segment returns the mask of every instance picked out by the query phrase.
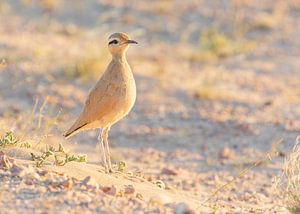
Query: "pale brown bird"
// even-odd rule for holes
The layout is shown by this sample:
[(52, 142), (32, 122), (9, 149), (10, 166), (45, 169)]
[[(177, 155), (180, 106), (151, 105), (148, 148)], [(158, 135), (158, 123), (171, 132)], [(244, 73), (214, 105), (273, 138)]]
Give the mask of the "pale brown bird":
[(107, 172), (112, 172), (109, 147), (108, 142), (108, 133), (112, 125), (127, 115), (134, 105), (136, 97), (136, 84), (130, 67), (126, 59), (126, 52), (130, 44), (137, 44), (135, 40), (130, 40), (129, 36), (123, 33), (114, 33), (109, 38), (108, 47), (112, 57), (112, 59), (107, 68), (95, 86), (91, 91), (85, 103), (85, 105), (78, 119), (64, 135), (67, 139), (81, 131), (98, 128), (101, 129), (98, 139), (100, 142), (100, 146), (102, 154), (102, 160)]

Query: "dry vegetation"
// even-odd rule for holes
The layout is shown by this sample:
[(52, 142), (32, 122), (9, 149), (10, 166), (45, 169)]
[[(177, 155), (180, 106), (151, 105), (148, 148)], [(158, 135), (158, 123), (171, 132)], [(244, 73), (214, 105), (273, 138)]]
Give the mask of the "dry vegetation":
[[(299, 213), (299, 143), (292, 149), (292, 144), (300, 130), (300, 64), (298, 58), (300, 51), (299, 1), (223, 1), (219, 0), (159, 1), (119, 1), (93, 0), (89, 1), (43, 0), (0, 1), (0, 208), (5, 212), (45, 212), (58, 213), (62, 210), (82, 212), (111, 213), (150, 213)], [(135, 107), (128, 117), (114, 127), (110, 137), (115, 174), (107, 175), (99, 164), (100, 158), (95, 131), (85, 132), (66, 142), (61, 135), (79, 113), (89, 89), (101, 75), (109, 60), (106, 41), (108, 35), (115, 31), (124, 31), (138, 41), (140, 45), (129, 49), (128, 57), (137, 81), (138, 95)], [(278, 192), (274, 191), (272, 181), (283, 168), (284, 172), (279, 181)], [(273, 144), (279, 139), (283, 139), (281, 145)]]
[(244, 39), (236, 38), (231, 39), (223, 33), (216, 29), (210, 28), (212, 29), (204, 29), (199, 37), (199, 46), (198, 50), (193, 51), (191, 55), (187, 58), (192, 61), (200, 61), (204, 62), (223, 59), (232, 56), (248, 53), (252, 51), (255, 47), (255, 41), (249, 41)]
[(285, 206), (292, 212), (290, 213), (295, 213), (295, 214), (300, 212), (300, 144), (300, 138), (298, 135), (296, 142), (292, 151), (287, 157), (284, 164), (282, 173), (278, 178), (276, 181), (276, 185), (277, 187), (278, 193), (282, 199), (284, 206)]

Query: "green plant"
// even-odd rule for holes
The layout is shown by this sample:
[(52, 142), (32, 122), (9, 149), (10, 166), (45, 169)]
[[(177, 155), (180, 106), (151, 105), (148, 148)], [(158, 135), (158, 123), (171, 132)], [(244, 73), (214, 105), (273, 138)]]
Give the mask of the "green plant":
[(160, 188), (165, 189), (166, 187), (165, 183), (163, 181), (159, 180), (158, 179), (155, 183), (157, 187), (158, 186)]
[(126, 167), (126, 163), (123, 161), (121, 161), (117, 163), (117, 170), (121, 172), (124, 172)]
[(46, 148), (44, 152), (40, 155), (39, 156), (34, 154), (35, 153), (31, 153), (31, 157), (33, 161), (35, 161), (37, 167), (40, 167), (44, 165), (45, 161), (47, 161), (50, 157), (54, 157), (54, 164), (57, 166), (63, 166), (68, 163), (71, 162), (87, 162), (87, 156), (85, 155), (71, 155), (65, 151), (65, 150), (62, 144), (59, 144), (58, 148), (56, 149), (52, 146), (46, 146)]
[(21, 144), (20, 142), (20, 147), (23, 148), (31, 148), (32, 147), (31, 143), (27, 142), (22, 142)]
[(10, 132), (6, 132), (5, 136), (1, 139), (0, 140), (0, 147), (4, 147), (17, 146), (26, 148), (30, 148), (32, 145), (28, 142), (22, 142), (18, 139), (15, 138), (13, 134), (13, 132), (9, 131)]
[(0, 147), (15, 146), (17, 144), (18, 140), (15, 139), (12, 132), (10, 130), (9, 133), (8, 131), (2, 139), (0, 139)]

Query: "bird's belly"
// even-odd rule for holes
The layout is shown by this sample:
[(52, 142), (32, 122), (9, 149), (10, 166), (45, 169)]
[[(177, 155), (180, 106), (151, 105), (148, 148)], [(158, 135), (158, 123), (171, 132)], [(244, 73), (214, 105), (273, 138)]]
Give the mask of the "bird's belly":
[(136, 88), (134, 80), (128, 85), (124, 85), (123, 87), (119, 87), (116, 91), (116, 94), (112, 95), (116, 98), (117, 98), (114, 105), (111, 108), (108, 114), (105, 115), (102, 119), (103, 123), (109, 123), (104, 125), (104, 126), (109, 125), (111, 125), (115, 123), (124, 117), (129, 113), (133, 106), (135, 102), (136, 98)]
[(135, 102), (136, 98), (136, 88), (134, 80), (122, 90), (123, 92), (119, 98), (118, 102), (117, 103), (116, 108), (120, 110), (120, 114), (123, 114), (124, 116), (128, 114), (132, 108)]

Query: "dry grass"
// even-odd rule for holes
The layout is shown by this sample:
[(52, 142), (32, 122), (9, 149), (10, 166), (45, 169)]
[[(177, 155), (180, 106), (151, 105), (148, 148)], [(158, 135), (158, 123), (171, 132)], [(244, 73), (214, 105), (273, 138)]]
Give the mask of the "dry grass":
[(154, 11), (155, 12), (159, 14), (166, 14), (170, 13), (170, 12), (172, 9), (172, 1), (165, 0), (163, 1), (159, 1), (154, 3), (153, 7)]
[(264, 13), (262, 13), (254, 19), (253, 23), (249, 24), (252, 26), (250, 26), (251, 30), (271, 30), (277, 27), (278, 23), (280, 20), (272, 14)]
[(197, 61), (216, 60), (249, 52), (255, 48), (256, 44), (254, 41), (252, 41), (240, 38), (234, 38), (234, 39), (218, 30), (214, 28), (210, 28), (205, 30), (200, 34), (199, 39), (199, 48), (190, 55), (189, 59), (192, 61)]
[(107, 51), (103, 51), (107, 49), (106, 47), (99, 48), (94, 44), (89, 44), (81, 53), (78, 57), (79, 58), (72, 59), (70, 63), (64, 68), (64, 72), (68, 77), (75, 78), (79, 78), (84, 82), (86, 82), (92, 79), (98, 79), (100, 75), (101, 77), (101, 72), (103, 72), (108, 64), (110, 56)]
[(277, 190), (279, 191), (279, 194), (285, 207), (292, 213), (300, 213), (300, 136), (298, 136), (296, 140), (296, 142), (292, 151), (286, 159), (284, 164), (283, 171), (276, 183)]
[[(251, 72), (244, 72), (243, 77), (239, 77), (234, 73), (225, 71), (221, 69), (212, 69), (208, 67), (208, 68), (203, 69), (201, 73), (195, 78), (195, 84), (191, 87), (192, 95), (197, 99), (215, 101), (236, 102), (241, 103), (245, 103), (255, 105), (261, 105), (264, 101), (264, 97), (256, 93), (256, 91), (250, 88), (247, 83), (252, 82), (256, 80), (256, 76)], [(240, 84), (241, 85), (237, 85), (235, 81), (239, 78)]]
[(202, 86), (198, 88), (197, 89), (194, 94), (194, 97), (199, 99), (212, 100), (228, 100), (229, 98), (229, 96), (226, 90), (219, 88), (211, 84), (202, 85)]
[[(239, 179), (241, 179), (250, 171), (257, 167), (262, 165), (267, 164), (275, 157), (278, 155), (278, 145), (282, 143), (282, 139), (278, 139), (272, 143), (269, 151), (260, 159), (252, 163), (249, 167), (245, 168), (242, 170), (235, 176), (229, 181), (222, 185), (220, 187), (213, 191), (213, 193), (206, 199), (200, 204), (203, 205), (215, 197), (222, 191), (229, 187), (231, 185)], [(217, 207), (216, 210), (217, 212)]]
[[(78, 155), (69, 153), (69, 151), (65, 150), (62, 143), (60, 138), (56, 138), (56, 141), (51, 141), (49, 137), (56, 134), (54, 130), (57, 125), (57, 121), (59, 116), (59, 110), (55, 117), (50, 107), (49, 109), (48, 100), (47, 98), (41, 103), (37, 100), (31, 113), (26, 112), (25, 114), (15, 120), (15, 128), (11, 127), (15, 131), (4, 131), (7, 133), (0, 135), (0, 150), (8, 151), (23, 148), (31, 150), (24, 150), (24, 154), (31, 156), (32, 162), (33, 160), (38, 168), (44, 165), (44, 163), (49, 163), (53, 164), (57, 166), (62, 166), (70, 162), (87, 162), (87, 156), (82, 154)], [(7, 130), (10, 128), (4, 128)], [(47, 140), (47, 144), (45, 143)]]
[[(41, 102), (40, 103), (38, 99), (31, 111), (25, 111), (13, 117), (9, 115), (3, 119), (0, 130), (0, 136), (2, 137), (0, 147), (14, 146), (23, 147), (32, 147), (37, 150), (43, 150), (45, 141), (49, 141), (49, 137), (56, 134), (57, 128), (60, 118), (60, 111), (55, 108), (55, 106), (50, 106), (47, 99)], [(52, 144), (58, 144), (56, 139)]]
[(56, 10), (61, 6), (59, 5), (63, 2), (60, 0), (41, 0), (37, 1), (29, 0), (20, 0), (21, 5), (24, 7), (31, 7), (36, 6), (40, 8), (45, 13), (50, 13)]

